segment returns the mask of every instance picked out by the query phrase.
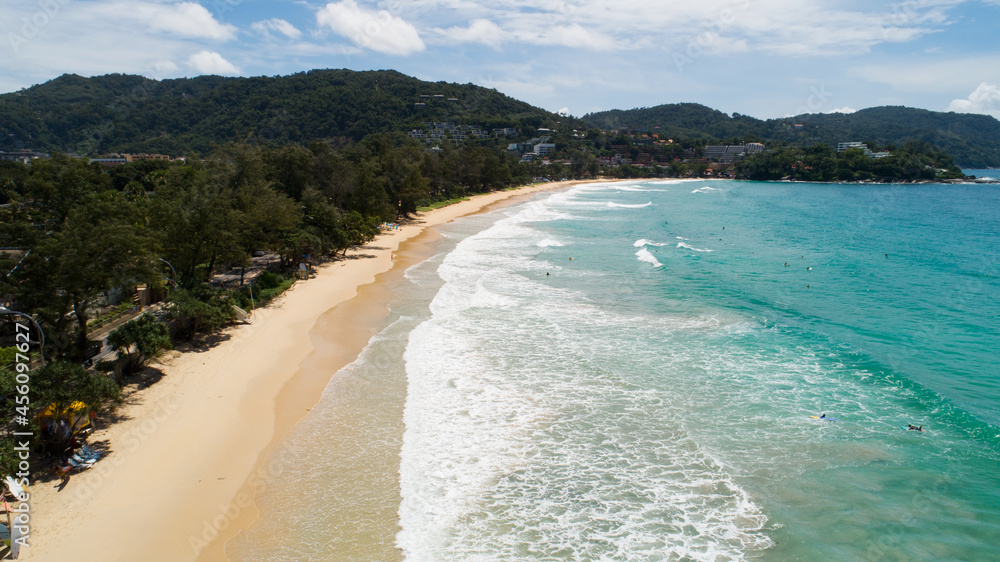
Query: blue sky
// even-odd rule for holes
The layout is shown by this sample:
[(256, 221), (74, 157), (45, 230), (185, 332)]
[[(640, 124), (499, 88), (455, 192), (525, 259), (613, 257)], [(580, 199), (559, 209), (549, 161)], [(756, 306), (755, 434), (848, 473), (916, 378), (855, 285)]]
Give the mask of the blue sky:
[(112, 73), (140, 74), (158, 79), (214, 74), (241, 76), (282, 75), (316, 68), (393, 69), (426, 80), (479, 84), (552, 111), (564, 110), (575, 116), (607, 109), (652, 106), (664, 103), (697, 102), (725, 111), (767, 118), (810, 112), (850, 111), (884, 104), (988, 114), (1000, 119), (1000, 0), (907, 0), (900, 2), (848, 0), (488, 0), (341, 0), (337, 2), (298, 0), (0, 0), (0, 92), (14, 91), (69, 73), (91, 76)]

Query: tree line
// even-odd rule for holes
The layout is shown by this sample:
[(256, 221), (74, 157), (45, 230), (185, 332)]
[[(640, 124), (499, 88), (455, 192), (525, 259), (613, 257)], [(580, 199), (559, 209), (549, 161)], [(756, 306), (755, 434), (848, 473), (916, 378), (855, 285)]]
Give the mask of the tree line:
[[(32, 404), (39, 408), (52, 405), (65, 422), (78, 417), (71, 405), (84, 402), (88, 411), (98, 411), (120, 400), (120, 385), (172, 342), (161, 319), (173, 320), (176, 337), (188, 338), (223, 327), (233, 319), (233, 305), (248, 307), (253, 296), (257, 305), (290, 286), (293, 275), (277, 272), (260, 275), (252, 295), (246, 287), (225, 292), (208, 281), (222, 269), (243, 271), (260, 252), (278, 254), (282, 271), (293, 271), (304, 258), (323, 260), (374, 238), (383, 222), (397, 222), (431, 202), (504, 188), (529, 180), (516, 160), (492, 148), (469, 144), (431, 152), (403, 134), (376, 134), (355, 143), (337, 145), (321, 141), (272, 147), (242, 143), (219, 146), (208, 157), (184, 162), (140, 161), (109, 168), (83, 159), (60, 154), (25, 165), (6, 162), (0, 169), (0, 184), (6, 201), (0, 212), (0, 305), (31, 315), (44, 330), (46, 363), (32, 372)], [(117, 292), (128, 303), (131, 289), (140, 284), (169, 295), (164, 317), (142, 316), (113, 330), (106, 340), (118, 353), (117, 377), (92, 373), (80, 365), (92, 349), (93, 322)], [(0, 353), (0, 410), (11, 411), (16, 374), (11, 354)], [(66, 442), (51, 426), (37, 429), (43, 448)], [(13, 316), (0, 316), (0, 341), (10, 339)], [(9, 439), (0, 444), (0, 464), (12, 460)]]
[(885, 151), (890, 153), (888, 157), (873, 158), (860, 148), (851, 148), (839, 153), (827, 144), (817, 144), (808, 148), (789, 146), (778, 147), (752, 156), (738, 162), (735, 171), (737, 178), (763, 181), (784, 179), (788, 180), (818, 182), (839, 182), (867, 181), (888, 183), (893, 182), (911, 182), (960, 179), (965, 176), (949, 155), (927, 143), (914, 141), (900, 146), (890, 145), (877, 148), (874, 142), (866, 143), (871, 152)]
[(178, 163), (145, 160), (108, 169), (83, 159), (57, 154), (26, 167), (18, 164), (0, 169), (0, 181), (9, 204), (0, 209), (0, 246), (25, 252), (9, 251), (0, 260), (5, 275), (0, 281), (0, 296), (41, 318), (54, 356), (78, 356), (85, 350), (87, 322), (97, 301), (106, 292), (138, 282), (161, 285), (165, 261), (174, 267), (178, 285), (188, 290), (208, 280), (222, 266), (246, 267), (255, 252), (277, 252), (284, 267), (296, 266), (303, 256), (327, 256), (372, 239), (382, 222), (398, 220), (431, 201), (503, 188), (528, 177), (513, 175), (519, 164), (492, 149), (469, 144), (432, 153), (402, 134), (377, 134), (355, 143), (337, 147), (318, 141), (306, 146), (291, 143), (277, 148), (232, 143), (215, 149), (208, 158)]

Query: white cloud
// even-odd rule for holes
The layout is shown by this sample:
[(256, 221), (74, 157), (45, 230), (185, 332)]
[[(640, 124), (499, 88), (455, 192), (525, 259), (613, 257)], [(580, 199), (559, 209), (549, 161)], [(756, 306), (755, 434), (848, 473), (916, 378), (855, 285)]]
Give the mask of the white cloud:
[(978, 82), (1000, 83), (1000, 53), (960, 58), (940, 59), (928, 62), (923, 59), (913, 60), (906, 58), (886, 63), (864, 65), (850, 70), (849, 76), (864, 79), (872, 83), (888, 85), (898, 91), (926, 94), (931, 93), (946, 95), (955, 95), (956, 91), (974, 88)]
[(318, 11), (316, 17), (319, 24), (328, 27), (336, 33), (349, 39), (359, 46), (387, 54), (404, 56), (424, 50), (425, 46), (415, 27), (411, 24), (385, 10), (377, 11), (360, 8), (354, 0), (342, 0), (337, 3), (330, 3)]
[(476, 42), (485, 44), (493, 47), (497, 47), (509, 37), (498, 25), (487, 19), (478, 18), (472, 21), (468, 27), (453, 27), (446, 29), (437, 29), (436, 31), (444, 36), (448, 39), (455, 42), (466, 43)]
[(151, 4), (152, 3), (112, 3), (107, 6), (113, 9), (123, 18), (134, 17), (144, 22), (153, 30), (176, 34), (184, 37), (220, 40), (230, 40), (236, 37), (236, 27), (218, 22), (208, 10), (199, 4), (192, 2), (186, 2), (170, 5)]
[(579, 48), (588, 48), (598, 50), (610, 50), (616, 47), (616, 41), (610, 36), (595, 30), (585, 28), (579, 24), (574, 24), (549, 27), (539, 32), (525, 31), (518, 33), (519, 38), (527, 42), (542, 45), (554, 45)]
[(191, 56), (188, 60), (189, 65), (201, 74), (224, 75), (232, 75), (239, 74), (239, 70), (235, 66), (220, 55), (219, 53), (206, 50), (200, 52)]
[[(600, 50), (630, 50), (638, 48), (679, 50), (694, 44), (711, 54), (729, 53), (733, 49), (796, 57), (841, 55), (867, 53), (878, 44), (908, 42), (945, 28), (950, 22), (953, 8), (969, 0), (920, 0), (893, 4), (836, 0), (770, 0), (763, 2), (748, 0), (700, 0), (696, 2), (650, 2), (646, 0), (551, 0), (540, 2), (517, 0), (416, 0), (398, 5), (398, 10), (412, 22), (449, 20), (450, 26), (442, 26), (445, 34), (454, 40), (476, 40), (473, 31), (489, 31), (487, 45), (516, 40), (523, 43)], [(476, 22), (489, 22), (492, 28)]]
[(856, 113), (857, 109), (847, 106), (839, 108), (833, 109), (825, 113), (838, 113), (847, 114)]
[(174, 76), (181, 72), (180, 67), (172, 61), (168, 60), (164, 60), (160, 61), (157, 61), (152, 64), (150, 70), (147, 74), (152, 78), (157, 79)]
[(973, 113), (990, 115), (1000, 120), (1000, 88), (996, 85), (988, 84), (983, 82), (965, 99), (955, 99), (949, 104), (948, 111), (963, 113)]
[(266, 36), (273, 30), (278, 32), (293, 40), (301, 37), (302, 33), (290, 23), (285, 20), (277, 18), (273, 18), (268, 20), (256, 22), (251, 26), (252, 29)]

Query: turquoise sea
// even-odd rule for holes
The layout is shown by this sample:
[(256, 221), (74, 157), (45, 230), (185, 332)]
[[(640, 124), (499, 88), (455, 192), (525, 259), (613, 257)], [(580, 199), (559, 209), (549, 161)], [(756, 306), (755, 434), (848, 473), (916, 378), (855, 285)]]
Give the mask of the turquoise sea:
[(324, 397), (272, 459), (279, 475), (258, 497), (264, 518), (229, 546), (232, 558), (251, 560), (998, 560), (1000, 550), (1000, 185), (855, 185), (690, 181), (634, 181), (583, 185), (445, 225), (437, 256), (406, 271), (387, 322), (356, 362), (336, 374)]

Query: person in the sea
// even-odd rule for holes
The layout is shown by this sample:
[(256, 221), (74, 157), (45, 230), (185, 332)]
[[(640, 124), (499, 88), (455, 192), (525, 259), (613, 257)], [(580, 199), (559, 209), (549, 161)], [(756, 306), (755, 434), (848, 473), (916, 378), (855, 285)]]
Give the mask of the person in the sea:
[(826, 418), (826, 414), (824, 412), (820, 417), (820, 419), (824, 419)]
[(921, 425), (918, 427), (911, 424), (908, 424), (908, 429), (911, 430), (922, 431), (922, 425)]

